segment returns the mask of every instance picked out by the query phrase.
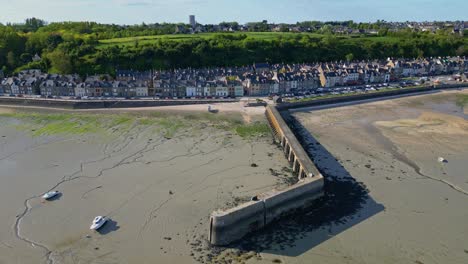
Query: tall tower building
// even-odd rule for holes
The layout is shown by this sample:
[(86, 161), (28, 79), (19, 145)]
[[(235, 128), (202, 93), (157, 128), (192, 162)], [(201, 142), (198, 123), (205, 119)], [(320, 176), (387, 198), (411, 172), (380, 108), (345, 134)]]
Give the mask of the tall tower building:
[(190, 15), (189, 17), (189, 21), (192, 28), (194, 29), (196, 26), (196, 24), (195, 15)]

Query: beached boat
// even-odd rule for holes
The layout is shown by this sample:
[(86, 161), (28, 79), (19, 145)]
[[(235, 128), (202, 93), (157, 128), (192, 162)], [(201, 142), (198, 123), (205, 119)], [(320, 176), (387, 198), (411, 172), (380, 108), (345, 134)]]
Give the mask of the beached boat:
[(48, 200), (58, 195), (60, 193), (57, 191), (52, 191), (45, 193), (42, 197), (43, 199)]
[(107, 221), (108, 219), (106, 217), (100, 216), (96, 216), (93, 220), (92, 225), (90, 227), (91, 230), (97, 230), (103, 226)]
[(217, 109), (212, 108), (210, 104), (208, 107), (208, 112), (213, 113), (218, 113), (219, 110)]

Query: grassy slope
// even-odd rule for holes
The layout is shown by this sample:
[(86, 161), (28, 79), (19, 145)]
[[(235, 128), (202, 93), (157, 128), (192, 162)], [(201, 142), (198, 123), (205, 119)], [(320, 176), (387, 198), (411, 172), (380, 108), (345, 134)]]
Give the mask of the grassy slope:
[[(315, 38), (324, 38), (326, 35), (314, 33), (304, 33), (282, 32), (237, 32), (235, 33), (211, 33), (189, 34), (156, 35), (152, 36), (145, 36), (121, 38), (117, 38), (100, 40), (98, 47), (104, 47), (117, 45), (132, 46), (137, 42), (140, 44), (149, 44), (154, 43), (159, 40), (186, 41), (196, 39), (208, 39), (213, 38), (217, 35), (228, 35), (232, 36), (247, 35), (248, 38), (263, 40), (272, 40), (280, 38), (300, 38), (304, 36)], [(335, 35), (336, 38), (341, 39), (345, 39), (350, 42), (368, 41), (375, 42), (387, 42), (394, 43), (402, 40), (402, 38), (390, 36), (376, 36), (354, 35)], [(463, 39), (468, 45), (468, 36)]]
[[(150, 44), (160, 40), (183, 41), (197, 39), (208, 39), (213, 38), (217, 35), (223, 35), (223, 33), (202, 33), (200, 34), (183, 34), (165, 35), (145, 36), (121, 38), (108, 39), (99, 41), (100, 43), (98, 47), (103, 47), (117, 45), (133, 46), (137, 42), (140, 44)], [(228, 34), (233, 36), (245, 34), (250, 38), (262, 40), (272, 40), (280, 38), (299, 38), (303, 36), (307, 36), (317, 38), (323, 38), (325, 35), (313, 33), (270, 32), (269, 32), (246, 32), (242, 33), (224, 33), (224, 35)], [(398, 41), (398, 38), (388, 37), (356, 37), (352, 38), (350, 34), (349, 36), (336, 36), (339, 38), (344, 38), (350, 41), (355, 41), (364, 40), (384, 42), (390, 41), (393, 42)]]

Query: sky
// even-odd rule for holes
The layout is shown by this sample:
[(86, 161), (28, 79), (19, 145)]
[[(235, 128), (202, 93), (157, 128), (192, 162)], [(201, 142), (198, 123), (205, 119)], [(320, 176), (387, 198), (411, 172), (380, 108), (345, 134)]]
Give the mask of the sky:
[(14, 23), (21, 22), (30, 17), (40, 18), (49, 22), (64, 21), (93, 21), (102, 23), (125, 24), (131, 24), (173, 22), (181, 22), (188, 23), (188, 16), (194, 14), (198, 23), (205, 24), (215, 24), (225, 21), (236, 21), (242, 23), (266, 20), (276, 23), (294, 23), (298, 21), (308, 21), (312, 20), (329, 21), (353, 20), (357, 22), (371, 22), (379, 19), (389, 21), (401, 21), (468, 20), (468, 0), (0, 0), (0, 23), (10, 22)]

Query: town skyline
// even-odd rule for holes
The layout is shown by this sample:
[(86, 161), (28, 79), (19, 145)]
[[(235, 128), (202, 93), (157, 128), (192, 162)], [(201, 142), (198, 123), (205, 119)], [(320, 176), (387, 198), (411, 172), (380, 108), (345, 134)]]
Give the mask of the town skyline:
[[(62, 1), (52, 0), (46, 3), (33, 0), (20, 0), (3, 6), (0, 15), (0, 23), (20, 23), (29, 17), (39, 17), (49, 22), (72, 21), (91, 21), (100, 23), (121, 24), (128, 25), (146, 23), (188, 23), (188, 15), (195, 15), (200, 24), (215, 24), (225, 21), (233, 21), (244, 23), (266, 20), (272, 23), (294, 23), (302, 21), (341, 21), (352, 20), (356, 22), (373, 22), (380, 20), (399, 22), (406, 21), (449, 21), (466, 20), (466, 14), (464, 10), (468, 9), (468, 3), (460, 0), (440, 1), (432, 1), (416, 0), (408, 3), (400, 0), (390, 3), (365, 0), (349, 1), (297, 1), (293, 3), (282, 2), (277, 0), (267, 1), (262, 0), (254, 1), (241, 0), (236, 2), (205, 0), (178, 0), (174, 1), (146, 0), (104, 0), (100, 1), (80, 0), (76, 1), (66, 0)], [(223, 12), (223, 19), (219, 18), (219, 12)]]

